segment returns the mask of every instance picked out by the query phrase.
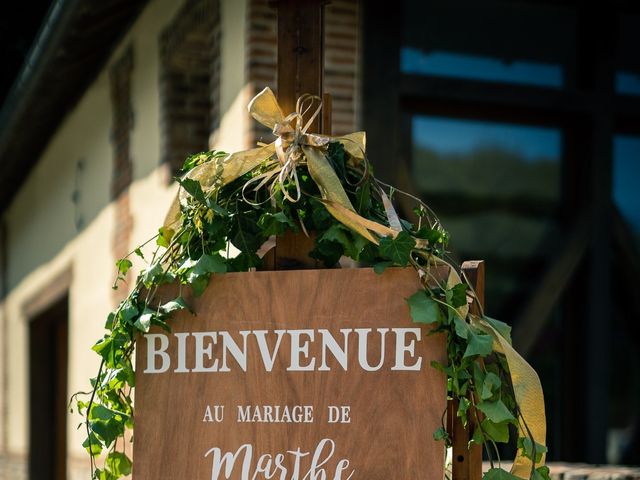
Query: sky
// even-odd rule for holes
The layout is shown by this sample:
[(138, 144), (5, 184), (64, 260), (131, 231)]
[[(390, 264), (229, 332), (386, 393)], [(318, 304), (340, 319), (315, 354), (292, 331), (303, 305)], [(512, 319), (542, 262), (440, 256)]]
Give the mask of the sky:
[(513, 124), (430, 116), (417, 116), (413, 118), (412, 130), (413, 140), (416, 145), (430, 148), (444, 154), (451, 153), (470, 153), (479, 146), (500, 146), (505, 149), (519, 153), (527, 161), (538, 161), (542, 159), (559, 159), (561, 155), (562, 143), (562, 136), (559, 129), (533, 126), (517, 125)]
[[(430, 148), (441, 154), (471, 154), (478, 146), (498, 146), (520, 154), (525, 161), (532, 162), (551, 159), (560, 160), (562, 153), (562, 134), (559, 129), (470, 120), (431, 116), (414, 116), (412, 130), (414, 145)], [(613, 164), (613, 179), (612, 188), (614, 200), (620, 211), (636, 233), (640, 233), (640, 136), (631, 136), (617, 135), (614, 139)]]
[(405, 73), (461, 78), (470, 78), (478, 80), (497, 81), (520, 84), (526, 84), (554, 88), (561, 88), (564, 84), (564, 74), (563, 69), (560, 65), (556, 65), (530, 61), (515, 61), (507, 63), (497, 58), (473, 55), (454, 52), (438, 51), (425, 52), (419, 49), (410, 47), (403, 47), (401, 53), (401, 70)]

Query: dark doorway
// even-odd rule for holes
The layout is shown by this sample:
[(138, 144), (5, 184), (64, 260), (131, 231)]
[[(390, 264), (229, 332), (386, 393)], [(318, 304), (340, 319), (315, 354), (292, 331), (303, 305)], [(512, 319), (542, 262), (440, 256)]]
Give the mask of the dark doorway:
[(66, 480), (66, 459), (67, 373), (68, 351), (68, 295), (64, 297), (32, 320), (29, 327), (29, 355), (30, 395), (29, 400), (30, 417), (29, 479), (34, 480)]

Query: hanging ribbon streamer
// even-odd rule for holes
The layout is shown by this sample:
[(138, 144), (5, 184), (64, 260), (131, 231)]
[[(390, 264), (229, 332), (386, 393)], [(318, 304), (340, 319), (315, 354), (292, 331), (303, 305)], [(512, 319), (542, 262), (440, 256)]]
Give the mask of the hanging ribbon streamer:
[[(468, 306), (458, 307), (458, 312), (463, 319), (469, 317), (471, 325), (490, 335), (493, 339), (493, 351), (505, 356), (508, 366), (510, 378), (519, 412), (522, 418), (518, 428), (520, 437), (531, 437), (537, 443), (546, 448), (546, 419), (543, 392), (539, 378), (536, 372), (512, 346), (510, 342), (497, 331), (485, 318), (469, 313)], [(518, 450), (512, 466), (511, 473), (516, 476), (523, 479), (529, 479), (534, 466), (533, 461), (524, 455), (522, 450)], [(449, 268), (449, 273), (447, 285), (449, 287), (459, 284), (462, 280), (454, 268), (447, 262), (437, 257), (431, 257), (435, 266), (445, 266)], [(545, 457), (544, 452), (540, 461), (535, 463), (535, 467), (544, 465)]]

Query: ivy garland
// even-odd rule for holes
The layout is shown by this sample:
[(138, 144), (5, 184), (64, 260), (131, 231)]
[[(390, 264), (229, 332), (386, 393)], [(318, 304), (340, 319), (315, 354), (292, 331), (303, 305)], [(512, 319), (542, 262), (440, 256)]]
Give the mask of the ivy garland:
[[(247, 198), (245, 185), (263, 174), (266, 167), (258, 167), (226, 185), (219, 182), (206, 189), (196, 180), (184, 176), (177, 180), (187, 195), (181, 205), (180, 223), (173, 229), (164, 226), (148, 243), (155, 240), (157, 247), (150, 259), (144, 256), (141, 246), (117, 262), (118, 274), (113, 288), (117, 289), (131, 267), (134, 254), (146, 263), (127, 298), (109, 315), (105, 326), (107, 333), (92, 348), (102, 359), (96, 378), (91, 379), (92, 392), (74, 395), (78, 409), (83, 416), (87, 437), (83, 444), (91, 457), (92, 480), (114, 480), (131, 473), (132, 463), (126, 452), (125, 431), (133, 427), (132, 391), (135, 381), (132, 359), (136, 338), (156, 325), (170, 332), (169, 320), (173, 312), (189, 308), (182, 296), (160, 305), (153, 305), (154, 292), (160, 285), (174, 283), (190, 288), (197, 297), (205, 290), (212, 275), (261, 268), (260, 247), (272, 237), (291, 232), (302, 235), (312, 230), (316, 234), (315, 247), (309, 255), (332, 269), (343, 256), (373, 267), (378, 274), (391, 266), (413, 266), (422, 276), (424, 288), (407, 299), (414, 322), (431, 325), (446, 336), (448, 365), (433, 362), (431, 366), (446, 373), (448, 397), (458, 401), (456, 414), (467, 427), (472, 414), (478, 426), (473, 433), (471, 444), (483, 444), (492, 468), (483, 476), (487, 480), (520, 478), (502, 469), (496, 444), (510, 441), (510, 431), (529, 432), (518, 439), (519, 454), (533, 460), (529, 477), (536, 480), (549, 479), (549, 468), (540, 464), (546, 448), (533, 440), (516, 401), (505, 354), (494, 352), (492, 335), (471, 323), (467, 307), (467, 295), (474, 295), (469, 286), (461, 281), (433, 284), (432, 268), (447, 257), (448, 234), (428, 207), (415, 197), (417, 225), (400, 219), (401, 230), (397, 235), (380, 238), (378, 246), (342, 224), (329, 213), (305, 162), (295, 165), (298, 182), (295, 186), (291, 176), (282, 183), (274, 182), (271, 188), (251, 189), (252, 198)], [(340, 142), (332, 142), (327, 146), (325, 155), (358, 214), (368, 220), (389, 226), (388, 206), (395, 190), (375, 179), (367, 160), (357, 166)], [(228, 155), (218, 150), (190, 156), (183, 165), (184, 174), (207, 162), (222, 162)], [(483, 319), (508, 340), (511, 327), (482, 315)], [(452, 444), (444, 425), (434, 433), (434, 438)], [(236, 256), (229, 254), (230, 243), (240, 251)], [(99, 467), (96, 460), (105, 450), (106, 458)], [(291, 201), (300, 186), (300, 200)]]

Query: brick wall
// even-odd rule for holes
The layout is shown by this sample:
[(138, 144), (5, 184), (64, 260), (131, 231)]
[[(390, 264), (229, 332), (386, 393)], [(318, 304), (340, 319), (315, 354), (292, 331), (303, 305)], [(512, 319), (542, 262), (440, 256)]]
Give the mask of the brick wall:
[[(357, 0), (332, 0), (325, 8), (325, 54), (324, 65), (325, 69), (324, 84), (325, 93), (330, 93), (333, 98), (333, 134), (339, 135), (357, 130), (357, 106), (359, 102), (359, 79), (358, 75), (359, 53), (359, 12)], [(253, 96), (267, 85), (276, 92), (277, 74), (277, 25), (276, 10), (268, 0), (249, 0), (247, 11), (247, 23), (246, 42), (247, 50), (246, 67), (247, 77)], [(269, 130), (254, 122), (253, 129), (249, 132), (251, 143), (262, 139), (270, 139), (272, 134)]]
[(218, 128), (220, 119), (219, 104), (220, 86), (220, 17), (218, 0), (188, 0), (161, 36), (160, 43), (161, 61), (160, 84), (161, 99), (162, 161), (168, 163), (174, 176), (179, 171), (186, 157), (190, 154), (208, 149), (210, 134)]
[(359, 79), (358, 75), (359, 55), (359, 19), (358, 2), (354, 0), (333, 0), (325, 8), (325, 54), (324, 65), (325, 69), (324, 84), (325, 91), (333, 96), (333, 114), (332, 118), (333, 134), (338, 135), (354, 132), (358, 128), (357, 107), (359, 103)]
[(131, 101), (130, 83), (133, 66), (133, 51), (130, 46), (126, 51), (114, 64), (110, 70), (110, 84), (112, 108), (113, 115), (111, 137), (113, 148), (113, 163), (111, 187), (112, 199), (116, 199), (121, 193), (127, 189), (132, 179), (132, 164), (130, 156), (130, 132), (133, 126), (133, 111)]
[[(113, 65), (110, 70), (110, 83), (112, 110), (113, 114), (112, 123), (112, 135), (113, 161), (111, 187), (111, 192), (115, 207), (115, 226), (112, 236), (112, 249), (115, 260), (124, 257), (128, 252), (133, 225), (133, 218), (131, 214), (129, 196), (129, 189), (133, 176), (133, 166), (130, 154), (130, 135), (134, 118), (131, 97), (131, 78), (134, 60), (132, 47), (129, 47), (125, 52)], [(118, 302), (127, 294), (121, 289), (114, 292), (114, 301)]]

